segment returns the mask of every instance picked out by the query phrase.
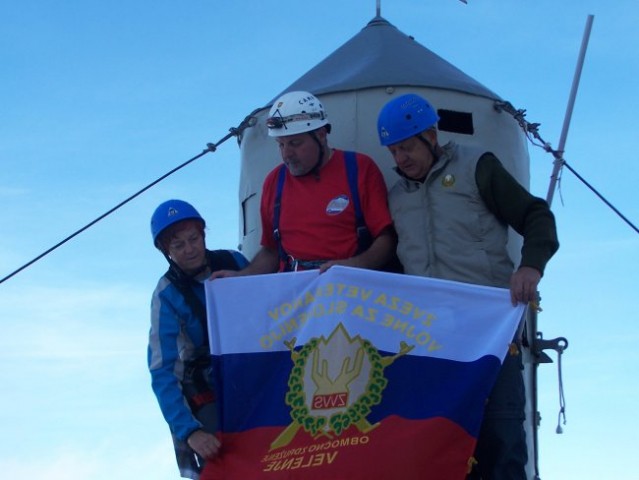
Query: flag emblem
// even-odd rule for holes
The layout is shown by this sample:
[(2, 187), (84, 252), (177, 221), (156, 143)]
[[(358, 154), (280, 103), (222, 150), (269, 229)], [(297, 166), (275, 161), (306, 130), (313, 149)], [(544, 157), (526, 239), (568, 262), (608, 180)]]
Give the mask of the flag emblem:
[(371, 342), (358, 336), (351, 338), (343, 324), (339, 323), (327, 339), (323, 337), (310, 339), (300, 350), (295, 350), (295, 339), (284, 344), (290, 349), (293, 366), (288, 382), (289, 388), (285, 401), (291, 408), (292, 423), (283, 431), (271, 445), (271, 450), (287, 446), (301, 427), (315, 439), (324, 436), (330, 439), (340, 435), (352, 425), (362, 433), (368, 433), (380, 423), (372, 424), (366, 419), (372, 407), (381, 403), (384, 390), (388, 382), (384, 375), (384, 368), (414, 348), (402, 341), (398, 354), (383, 357)]

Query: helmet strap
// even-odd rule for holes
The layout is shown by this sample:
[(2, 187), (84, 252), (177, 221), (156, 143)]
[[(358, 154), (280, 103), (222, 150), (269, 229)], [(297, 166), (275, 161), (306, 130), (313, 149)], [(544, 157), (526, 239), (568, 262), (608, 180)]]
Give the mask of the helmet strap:
[(433, 163), (434, 163), (438, 160), (439, 156), (435, 148), (429, 140), (422, 135), (422, 132), (415, 136), (427, 147), (433, 157)]
[(187, 279), (189, 280), (194, 279), (208, 268), (209, 266), (208, 258), (206, 258), (204, 264), (198, 268), (194, 273), (188, 274), (180, 267), (179, 267), (177, 263), (171, 259), (169, 255), (163, 251), (161, 251), (169, 264), (171, 269), (175, 271), (179, 279), (180, 278)]
[(317, 136), (314, 130), (308, 133), (318, 146), (319, 151), (318, 155), (318, 159), (314, 166), (309, 171), (306, 175), (314, 174), (319, 179), (319, 171), (321, 167), (324, 157), (325, 153), (325, 149), (320, 141)]

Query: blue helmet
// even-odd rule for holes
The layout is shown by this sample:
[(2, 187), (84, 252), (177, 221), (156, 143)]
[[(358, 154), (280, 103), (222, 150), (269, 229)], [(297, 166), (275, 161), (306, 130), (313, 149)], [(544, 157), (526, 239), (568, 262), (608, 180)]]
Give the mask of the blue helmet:
[(159, 205), (154, 212), (151, 218), (151, 229), (154, 245), (159, 248), (158, 243), (158, 238), (163, 231), (170, 226), (178, 222), (189, 219), (193, 219), (201, 221), (203, 228), (206, 222), (192, 205), (184, 201), (175, 199), (166, 201)]
[(377, 127), (380, 142), (382, 146), (388, 146), (402, 141), (420, 133), (430, 128), (436, 124), (439, 118), (433, 106), (425, 99), (415, 94), (406, 94), (389, 101), (381, 110), (378, 117)]

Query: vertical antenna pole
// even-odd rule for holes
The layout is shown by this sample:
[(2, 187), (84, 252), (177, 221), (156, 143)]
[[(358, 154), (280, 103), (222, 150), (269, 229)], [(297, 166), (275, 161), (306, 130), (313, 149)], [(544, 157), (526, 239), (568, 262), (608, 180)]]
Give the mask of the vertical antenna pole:
[(578, 60), (565, 117), (560, 138), (558, 149), (559, 156), (556, 156), (553, 164), (553, 168), (546, 200), (549, 206), (553, 203), (552, 202), (558, 178), (559, 172), (564, 163), (563, 156), (564, 149), (576, 96), (584, 61), (586, 51), (594, 17), (593, 15), (588, 15), (585, 29)]
[(376, 0), (376, 17), (380, 17), (381, 15), (381, 0)]

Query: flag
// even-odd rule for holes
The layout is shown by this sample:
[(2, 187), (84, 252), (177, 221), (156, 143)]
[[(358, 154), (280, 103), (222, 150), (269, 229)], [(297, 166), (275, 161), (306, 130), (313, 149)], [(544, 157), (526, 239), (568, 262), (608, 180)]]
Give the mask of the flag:
[(201, 480), (294, 479), (317, 480), (400, 479), (464, 479), (480, 428), (483, 407), (523, 313), (524, 306), (512, 307), (508, 290), (448, 281), (335, 266), (322, 274), (312, 271), (220, 279), (206, 282), (210, 342), (217, 388), (222, 447), (220, 457), (206, 464)]

